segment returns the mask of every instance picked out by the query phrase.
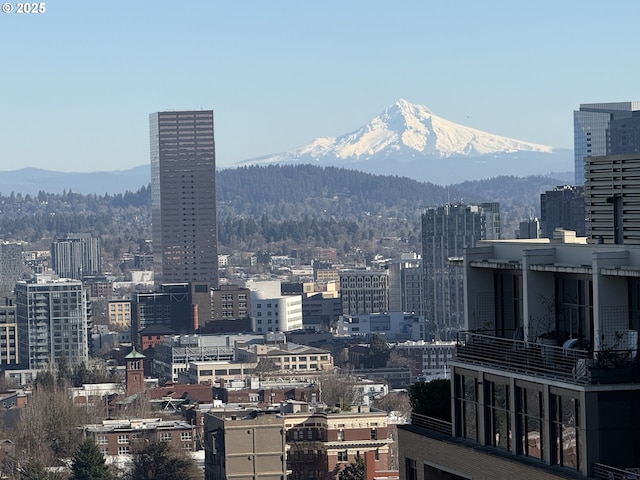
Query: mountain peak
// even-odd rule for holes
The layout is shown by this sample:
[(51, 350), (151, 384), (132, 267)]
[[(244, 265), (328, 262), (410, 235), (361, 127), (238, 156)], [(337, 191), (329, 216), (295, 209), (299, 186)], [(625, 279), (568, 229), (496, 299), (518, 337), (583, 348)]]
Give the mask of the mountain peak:
[(365, 164), (383, 163), (390, 169), (411, 163), (418, 169), (435, 168), (455, 169), (454, 164), (441, 160), (468, 158), (479, 165), (487, 162), (490, 157), (528, 153), (537, 154), (552, 154), (553, 148), (491, 134), (477, 129), (457, 124), (435, 115), (425, 106), (413, 103), (401, 98), (356, 131), (333, 138), (317, 138), (309, 144), (292, 151), (245, 161), (241, 164), (256, 164), (291, 162), (303, 163), (308, 162), (339, 166), (357, 165), (361, 168), (367, 168)]

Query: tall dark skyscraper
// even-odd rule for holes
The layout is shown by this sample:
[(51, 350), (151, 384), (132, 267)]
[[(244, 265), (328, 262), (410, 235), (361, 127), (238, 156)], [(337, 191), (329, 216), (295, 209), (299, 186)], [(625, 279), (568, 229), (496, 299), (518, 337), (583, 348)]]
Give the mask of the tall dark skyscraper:
[(210, 283), (212, 287), (218, 287), (218, 266), (217, 243), (214, 129), (213, 111), (172, 111), (150, 114), (150, 142), (153, 246), (156, 281), (165, 283), (203, 281)]

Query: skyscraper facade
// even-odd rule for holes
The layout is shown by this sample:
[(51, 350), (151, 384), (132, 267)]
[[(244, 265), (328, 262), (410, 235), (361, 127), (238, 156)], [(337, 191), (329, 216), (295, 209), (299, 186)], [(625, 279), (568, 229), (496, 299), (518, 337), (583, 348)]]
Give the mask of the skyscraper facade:
[(12, 242), (0, 242), (0, 294), (6, 295), (13, 291), (16, 281), (19, 280), (23, 271), (22, 246), (20, 243)]
[(52, 242), (51, 251), (52, 269), (62, 278), (70, 278), (80, 280), (85, 276), (99, 274), (102, 272), (101, 263), (101, 249), (99, 239), (93, 237), (89, 233), (70, 234), (63, 238)]
[(424, 271), (425, 301), (424, 313), (429, 333), (436, 333), (443, 339), (448, 339), (464, 326), (463, 273), (461, 262), (464, 248), (473, 247), (478, 240), (500, 239), (500, 219), (499, 204), (494, 202), (477, 205), (449, 205), (427, 208), (422, 216), (422, 240), (423, 254), (422, 259)]
[(89, 351), (90, 305), (87, 293), (83, 288), (81, 281), (72, 279), (61, 279), (49, 274), (38, 274), (31, 281), (18, 281), (15, 287), (16, 303), (16, 322), (18, 326), (19, 349), (24, 367), (31, 369), (41, 369), (56, 365), (63, 357), (72, 365), (88, 361)]
[[(636, 117), (633, 112), (640, 111), (640, 102), (619, 102), (611, 103), (581, 104), (579, 110), (574, 112), (574, 150), (575, 172), (575, 186), (584, 186), (584, 157), (603, 156), (612, 153), (622, 154), (635, 151), (629, 147), (628, 141), (632, 132), (627, 130), (627, 123)], [(614, 125), (614, 141), (612, 144), (611, 133), (612, 121)]]
[(559, 186), (540, 195), (541, 215), (541, 231), (543, 238), (553, 238), (555, 229), (558, 228), (575, 231), (577, 236), (581, 237), (585, 236), (585, 209), (584, 186), (575, 186), (565, 185)]
[(217, 244), (214, 128), (213, 110), (204, 111), (169, 111), (150, 114), (150, 142), (153, 246), (156, 281), (160, 283), (206, 281), (214, 288), (218, 286), (218, 267)]

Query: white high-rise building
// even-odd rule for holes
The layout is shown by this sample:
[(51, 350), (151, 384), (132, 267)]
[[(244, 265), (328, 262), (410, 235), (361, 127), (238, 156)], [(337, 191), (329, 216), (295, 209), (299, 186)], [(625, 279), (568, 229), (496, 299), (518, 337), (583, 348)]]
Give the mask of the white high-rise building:
[(278, 332), (284, 332), (303, 329), (302, 312), (302, 295), (281, 295), (281, 288), (279, 280), (258, 282), (247, 282), (247, 286), (250, 290), (252, 316), (255, 318), (255, 331), (259, 333)]
[(38, 274), (31, 280), (17, 282), (15, 287), (16, 303), (16, 322), (18, 326), (19, 346), (21, 361), (25, 368), (40, 369), (55, 366), (63, 356), (70, 365), (88, 361), (89, 354), (89, 330), (91, 325), (89, 318), (89, 300), (80, 280), (62, 279), (50, 274)]

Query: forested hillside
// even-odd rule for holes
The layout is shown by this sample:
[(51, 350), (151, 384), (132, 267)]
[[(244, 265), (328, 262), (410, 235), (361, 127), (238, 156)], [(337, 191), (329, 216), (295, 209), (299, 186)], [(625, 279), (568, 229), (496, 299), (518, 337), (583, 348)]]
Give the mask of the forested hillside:
[[(457, 202), (471, 203), (489, 201), (500, 201), (503, 221), (503, 237), (511, 237), (519, 221), (539, 211), (539, 193), (563, 182), (549, 177), (502, 177), (444, 187), (396, 176), (377, 176), (340, 168), (300, 165), (290, 166), (246, 167), (220, 171), (217, 178), (219, 240), (221, 251), (246, 250), (288, 254), (292, 248), (329, 245), (337, 247), (341, 253), (420, 250), (420, 214), (424, 207)], [(18, 193), (0, 197), (0, 239), (29, 241), (33, 248), (47, 248), (55, 236), (77, 232), (90, 232), (101, 237), (106, 256), (118, 257), (123, 253), (147, 248), (146, 240), (150, 239), (150, 192), (147, 186), (136, 192), (119, 195), (85, 195), (74, 193), (22, 195)]]

